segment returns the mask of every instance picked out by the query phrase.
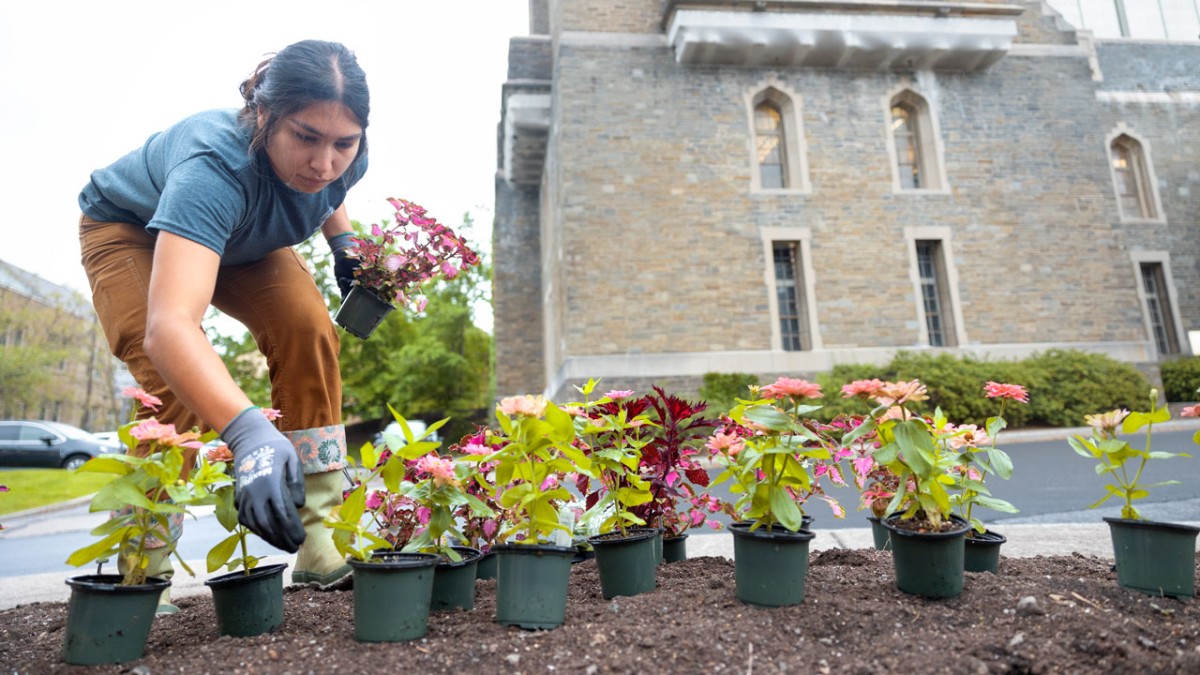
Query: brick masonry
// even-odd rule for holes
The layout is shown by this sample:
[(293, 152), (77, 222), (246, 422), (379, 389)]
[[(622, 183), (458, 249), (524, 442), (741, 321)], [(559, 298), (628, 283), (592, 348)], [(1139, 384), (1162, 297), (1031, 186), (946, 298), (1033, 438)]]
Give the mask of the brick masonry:
[[(800, 227), (809, 229), (819, 330), (824, 349), (841, 352), (917, 346), (920, 328), (904, 229), (925, 226), (948, 228), (968, 346), (985, 351), (992, 345), (1071, 345), (1140, 344), (1148, 342), (1131, 250), (1168, 252), (1183, 329), (1200, 330), (1200, 241), (1196, 236), (1200, 205), (1200, 103), (1100, 100), (1096, 92), (1196, 91), (1196, 45), (1099, 43), (1095, 50), (1105, 79), (1094, 81), (1087, 54), (1038, 2), (1023, 2), (1019, 43), (1070, 47), (1067, 51), (1013, 52), (984, 72), (959, 74), (682, 66), (661, 34), (662, 2), (562, 0), (549, 5), (549, 30), (575, 34), (557, 41), (553, 54), (552, 125), (541, 189), (516, 195), (498, 179), (495, 262), (497, 393), (544, 392), (568, 396), (570, 380), (557, 382), (554, 375), (572, 357), (682, 354), (770, 352), (771, 322), (762, 227)], [(746, 99), (769, 84), (796, 95), (806, 143), (811, 193), (751, 191), (751, 130)], [(948, 190), (941, 194), (894, 194), (888, 148), (887, 98), (906, 87), (928, 100), (940, 133)], [(1166, 220), (1124, 223), (1119, 215), (1106, 146), (1120, 124), (1148, 144)], [(606, 387), (668, 379), (692, 391), (700, 378), (664, 373), (607, 376)], [(580, 33), (639, 34), (625, 39), (589, 39)], [(528, 61), (536, 50), (513, 51), (519, 60)]]

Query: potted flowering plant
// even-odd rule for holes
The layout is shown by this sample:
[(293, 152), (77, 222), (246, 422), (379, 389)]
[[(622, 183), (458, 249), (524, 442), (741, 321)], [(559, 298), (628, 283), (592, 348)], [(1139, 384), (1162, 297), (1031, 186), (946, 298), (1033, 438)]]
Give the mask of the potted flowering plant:
[[(237, 637), (247, 637), (269, 632), (283, 623), (283, 587), (282, 576), (287, 563), (258, 566), (262, 559), (249, 553), (247, 543), (251, 531), (240, 523), (234, 497), (235, 489), (232, 473), (233, 454), (226, 444), (220, 442), (198, 458), (202, 468), (210, 464), (214, 470), (225, 475), (226, 480), (210, 483), (209, 490), (215, 505), (215, 516), (224, 529), (231, 534), (211, 548), (206, 557), (206, 567), (210, 574), (225, 567), (226, 573), (208, 579), (204, 582), (212, 591), (219, 634)], [(272, 422), (281, 416), (277, 409), (261, 408), (265, 417)]]
[[(495, 498), (494, 489), (491, 489), (496, 463), (492, 461), (477, 462), (477, 470), (470, 481), (463, 483), (463, 490), (487, 506), (488, 515), (476, 515), (480, 512), (469, 503), (463, 503), (454, 514), (457, 521), (462, 523), (461, 530), (462, 540), (466, 546), (477, 550), (481, 553), (476, 566), (476, 579), (495, 579), (497, 569), (495, 548), (500, 530), (510, 520), (507, 510), (501, 509)], [(451, 453), (457, 455), (489, 455), (494, 451), (493, 444), (497, 442), (496, 437), (485, 426), (461, 439), (459, 443), (450, 448)]]
[[(478, 464), (439, 455), (436, 448), (407, 451), (418, 443), (405, 419), (392, 410), (404, 434), (404, 444), (394, 448), (392, 441), (388, 441), (388, 449), (401, 455), (406, 461), (406, 474), (396, 490), (397, 495), (415, 505), (421, 526), (416, 529), (399, 550), (431, 553), (439, 556), (431, 599), (431, 610), (459, 608), (468, 610), (473, 609), (477, 562), (481, 555), (478, 549), (454, 543), (466, 541), (466, 536), (459, 527), (456, 514), (463, 510), (473, 519), (493, 517), (495, 512), (467, 487), (479, 484)], [(449, 420), (441, 420), (430, 428), (437, 429)], [(413, 459), (414, 452), (422, 452)]]
[[(120, 574), (95, 574), (70, 578), (71, 593), (62, 656), (64, 662), (84, 665), (130, 661), (141, 657), (160, 598), (171, 582), (146, 573), (173, 554), (187, 573), (195, 574), (175, 551), (178, 537), (173, 533), (191, 505), (206, 503), (209, 498), (208, 487), (227, 480), (222, 471), (205, 463), (189, 471), (191, 460), (204, 441), (216, 434), (202, 435), (196, 431), (177, 433), (173, 425), (162, 425), (154, 418), (139, 420), (135, 418), (117, 430), (129, 454), (108, 454), (91, 459), (77, 471), (114, 474), (118, 476), (94, 494), (89, 507), (90, 512), (109, 511), (110, 518), (91, 532), (101, 539), (72, 553), (65, 562), (77, 566), (114, 557), (118, 558)], [(139, 400), (144, 407), (155, 410), (162, 401), (140, 389), (128, 388), (125, 393)]]
[[(644, 401), (632, 397), (634, 392), (629, 390), (613, 390), (593, 402), (590, 397), (598, 383), (591, 378), (585, 385), (576, 389), (584, 396), (584, 401), (567, 406), (575, 421), (578, 445), (590, 461), (592, 471), (580, 471), (578, 484), (588, 510), (579, 520), (590, 521), (589, 514), (604, 514), (598, 525), (599, 533), (586, 539), (595, 552), (603, 596), (607, 599), (620, 595), (634, 595), (652, 591), (656, 585), (656, 565), (662, 554), (655, 554), (656, 529), (645, 527), (647, 522), (632, 510), (653, 500), (649, 482), (639, 472), (643, 448), (649, 441), (642, 429), (647, 426)], [(589, 478), (596, 480), (596, 489), (590, 491)]]
[(803, 527), (803, 514), (794, 495), (811, 488), (813, 481), (805, 462), (831, 459), (832, 455), (825, 440), (806, 421), (805, 416), (820, 408), (806, 403), (807, 398), (821, 398), (820, 386), (804, 380), (782, 377), (761, 391), (763, 398), (751, 401), (739, 400), (729, 413), (729, 420), (741, 429), (728, 427), (716, 431), (709, 443), (715, 463), (724, 469), (713, 481), (713, 486), (732, 479), (731, 492), (742, 494), (733, 508), (744, 521), (733, 523), (736, 596), (744, 602), (766, 606), (793, 605), (803, 601), (808, 559), (808, 543), (815, 536)]
[(721, 524), (708, 516), (722, 511), (732, 516), (732, 507), (706, 492), (711, 478), (697, 458), (718, 421), (702, 415), (708, 406), (704, 402), (694, 403), (667, 393), (656, 385), (651, 393), (642, 398), (650, 424), (645, 427), (650, 441), (642, 448), (639, 471), (650, 483), (651, 501), (632, 509), (633, 513), (662, 531), (663, 558), (667, 563), (686, 559), (687, 529), (705, 525), (720, 530)]
[[(1174, 457), (1191, 457), (1186, 453), (1173, 453), (1151, 450), (1153, 425), (1170, 420), (1169, 408), (1158, 406), (1158, 391), (1151, 389), (1148, 412), (1131, 412), (1121, 409), (1102, 414), (1088, 415), (1085, 419), (1093, 430), (1090, 439), (1077, 434), (1067, 440), (1077, 454), (1097, 461), (1096, 474), (1109, 477), (1105, 495), (1089, 507), (1096, 508), (1115, 496), (1123, 500), (1120, 518), (1103, 518), (1110, 526), (1119, 585), (1156, 595), (1191, 598), (1195, 595), (1195, 544), (1200, 528), (1179, 524), (1145, 520), (1134, 505), (1135, 501), (1146, 498), (1150, 488), (1179, 483), (1173, 479), (1147, 485), (1141, 482), (1142, 473), (1150, 459), (1168, 459)], [(1145, 449), (1137, 448), (1117, 436), (1118, 426), (1123, 434), (1133, 434), (1145, 427)], [(1181, 416), (1200, 416), (1200, 405), (1183, 409)], [(1200, 431), (1193, 440), (1200, 445)]]
[(573, 497), (561, 482), (566, 475), (578, 471), (591, 473), (590, 460), (575, 445), (575, 427), (570, 415), (558, 406), (540, 396), (525, 395), (502, 399), (495, 410), (499, 427), (491, 453), (464, 457), (475, 462), (493, 462), (495, 500), (510, 518), (498, 534), (497, 622), (532, 629), (558, 627), (564, 620), (570, 565), (575, 550), (569, 546), (571, 530), (559, 521), (559, 507)]
[(348, 257), (357, 261), (352, 287), (334, 319), (350, 333), (362, 339), (368, 338), (385, 316), (397, 306), (415, 306), (418, 313), (424, 309), (426, 298), (418, 295), (421, 286), (440, 278), (452, 279), (468, 267), (480, 264), (479, 257), (457, 233), (428, 215), (424, 208), (408, 200), (392, 198), (388, 201), (395, 209), (395, 224), (391, 226), (372, 225), (370, 234), (358, 234), (352, 237)]
[[(334, 529), (333, 541), (339, 552), (347, 556), (354, 571), (355, 639), (364, 642), (396, 642), (420, 638), (427, 632), (436, 563), (441, 559), (438, 554), (395, 550), (396, 544), (407, 540), (397, 536), (404, 522), (403, 513), (417, 514), (416, 509), (392, 502), (386, 495), (397, 495), (413, 504), (411, 498), (401, 494), (401, 485), (408, 470), (405, 460), (418, 458), (439, 445), (424, 438), (441, 426), (444, 421), (428, 427), (422, 434), (414, 436), (406, 423), (402, 423), (408, 442), (394, 451), (389, 448), (379, 453), (370, 442), (360, 448), (361, 464), (348, 456), (347, 470), (353, 486), (345, 496), (344, 503), (326, 516), (325, 525)], [(381, 480), (388, 491), (383, 495), (373, 492), (368, 510), (368, 487)], [(380, 519), (381, 512), (392, 518)], [(392, 410), (399, 422), (402, 418)]]

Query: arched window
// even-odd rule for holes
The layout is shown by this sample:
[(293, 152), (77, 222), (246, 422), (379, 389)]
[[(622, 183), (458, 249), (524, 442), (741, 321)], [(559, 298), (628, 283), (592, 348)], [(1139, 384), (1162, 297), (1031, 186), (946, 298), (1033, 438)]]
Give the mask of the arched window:
[(810, 190), (808, 178), (799, 99), (772, 85), (747, 94), (748, 129), (751, 135), (751, 190), (784, 190), (806, 192)]
[(772, 101), (763, 101), (756, 106), (754, 112), (756, 155), (758, 166), (760, 186), (765, 189), (780, 189), (788, 186), (787, 157), (783, 119), (779, 106)]
[(944, 177), (941, 170), (937, 136), (931, 112), (924, 98), (908, 89), (891, 98), (888, 108), (890, 141), (894, 155), (894, 184), (897, 190), (944, 190)]
[(1156, 219), (1158, 215), (1148, 164), (1140, 142), (1126, 134), (1121, 134), (1112, 141), (1110, 146), (1113, 177), (1121, 214), (1125, 218)]

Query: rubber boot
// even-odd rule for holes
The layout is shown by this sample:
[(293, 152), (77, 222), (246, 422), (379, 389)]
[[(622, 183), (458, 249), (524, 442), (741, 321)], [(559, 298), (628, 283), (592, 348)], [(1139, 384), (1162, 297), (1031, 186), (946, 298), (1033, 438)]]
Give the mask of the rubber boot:
[(339, 590), (352, 588), (352, 568), (337, 550), (332, 538), (333, 530), (322, 523), (332, 510), (343, 503), (343, 473), (339, 470), (305, 475), (306, 504), (300, 509), (301, 522), (306, 532), (306, 539), (299, 549), (291, 578), (293, 583), (314, 585), (321, 590)]
[[(174, 571), (168, 547), (146, 549), (145, 554), (148, 559), (148, 566), (146, 571), (147, 577), (157, 577), (169, 580), (173, 577)], [(162, 591), (156, 611), (156, 617), (178, 613), (180, 609), (172, 603), (170, 592), (170, 586)], [(118, 569), (121, 574), (125, 574), (127, 567), (118, 555)]]

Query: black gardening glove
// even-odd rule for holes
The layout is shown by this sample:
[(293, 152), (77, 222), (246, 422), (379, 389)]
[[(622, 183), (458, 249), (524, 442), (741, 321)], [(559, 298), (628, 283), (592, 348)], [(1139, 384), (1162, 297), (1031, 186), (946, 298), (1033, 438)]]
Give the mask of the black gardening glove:
[(328, 240), (334, 260), (334, 274), (343, 302), (349, 293), (355, 278), (354, 274), (359, 265), (359, 260), (348, 256), (351, 246), (352, 233), (342, 233), (333, 237)]
[(305, 487), (301, 463), (292, 444), (266, 418), (259, 407), (251, 407), (236, 416), (223, 430), (222, 439), (228, 444), (234, 457), (235, 499), (239, 522), (273, 546), (290, 553), (296, 552), (306, 536), (298, 511), (305, 503)]

